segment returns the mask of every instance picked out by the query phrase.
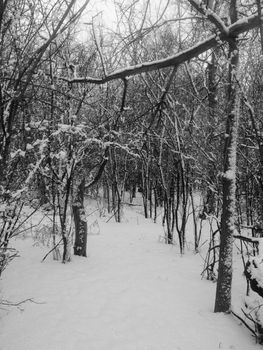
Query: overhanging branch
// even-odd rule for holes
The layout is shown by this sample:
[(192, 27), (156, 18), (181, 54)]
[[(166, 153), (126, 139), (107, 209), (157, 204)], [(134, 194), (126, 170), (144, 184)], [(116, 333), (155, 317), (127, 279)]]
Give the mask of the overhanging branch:
[(257, 16), (259, 15), (254, 15), (242, 19), (227, 27), (228, 34), (224, 33), (219, 33), (221, 34), (211, 36), (207, 39), (197, 44), (186, 50), (182, 51), (175, 55), (166, 58), (151, 62), (146, 62), (114, 71), (114, 72), (102, 78), (86, 77), (82, 77), (70, 79), (59, 77), (57, 78), (72, 83), (81, 83), (102, 84), (119, 79), (123, 79), (143, 73), (165, 68), (173, 66), (177, 66), (196, 57), (210, 49), (215, 47), (230, 39), (259, 26), (262, 19)]

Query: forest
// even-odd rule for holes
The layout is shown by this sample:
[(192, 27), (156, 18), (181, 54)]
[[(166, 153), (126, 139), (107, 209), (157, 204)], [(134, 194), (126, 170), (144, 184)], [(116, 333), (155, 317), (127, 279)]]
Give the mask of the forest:
[[(114, 222), (116, 232), (127, 223), (127, 214), (140, 208), (146, 227), (159, 227), (161, 234), (158, 244), (166, 249), (173, 247), (183, 259), (190, 261), (189, 250), (196, 255), (203, 253), (203, 265), (198, 274), (215, 286), (213, 312), (229, 315), (258, 343), (263, 344), (263, 266), (263, 122), (262, 114), (263, 108), (263, 5), (262, 0), (165, 0), (161, 1), (149, 0), (80, 1), (72, 0), (0, 0), (0, 307), (16, 308), (23, 300), (16, 303), (3, 294), (6, 277), (13, 272), (21, 254), (15, 243), (31, 236), (45, 247), (43, 255), (37, 258), (51, 270), (57, 262), (62, 262), (60, 269), (71, 269), (76, 257), (89, 260), (92, 253), (89, 243), (93, 213), (107, 219), (101, 226)], [(233, 281), (235, 273), (243, 277), (245, 288), (238, 292), (248, 297), (239, 311), (233, 308)], [(233, 259), (238, 259), (241, 268), (236, 272)], [(93, 350), (105, 349), (94, 345)], [(49, 346), (44, 349), (61, 349)]]

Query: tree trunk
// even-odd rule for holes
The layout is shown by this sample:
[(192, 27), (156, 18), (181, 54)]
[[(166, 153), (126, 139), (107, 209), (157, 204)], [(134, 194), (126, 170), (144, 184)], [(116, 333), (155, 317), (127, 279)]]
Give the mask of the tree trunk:
[[(229, 57), (230, 61), (229, 72), (229, 80), (228, 103), (229, 109), (226, 126), (226, 131), (224, 151), (224, 173), (222, 178), (223, 190), (223, 201), (221, 221), (220, 251), (219, 256), (219, 266), (215, 305), (214, 312), (230, 312), (231, 306), (232, 269), (232, 261), (233, 239), (235, 228), (235, 203), (236, 181), (236, 163), (237, 143), (238, 123), (240, 104), (240, 99), (238, 90), (237, 75), (239, 56), (237, 38), (231, 38), (229, 41)], [(231, 8), (232, 12), (236, 13), (236, 0), (231, 0)], [(233, 23), (236, 19), (231, 18)]]
[(64, 189), (63, 187), (63, 192), (65, 192), (65, 200), (62, 199), (63, 195), (58, 191), (57, 195), (58, 197), (58, 205), (60, 221), (61, 229), (62, 240), (63, 244), (62, 263), (65, 263), (71, 260), (71, 249), (69, 237), (69, 234), (66, 227), (67, 211), (67, 210), (69, 203), (69, 199), (72, 181), (73, 174), (73, 170), (71, 168), (71, 172), (66, 182)]
[(72, 207), (74, 219), (75, 227), (75, 236), (74, 251), (74, 255), (76, 255), (86, 257), (87, 255), (86, 251), (87, 247), (87, 224), (85, 215), (84, 204), (85, 179), (83, 178), (77, 189), (77, 193), (76, 198)]
[(142, 172), (142, 196), (143, 200), (144, 214), (145, 218), (148, 218), (148, 205), (149, 189), (149, 185), (148, 187), (149, 181), (149, 174), (148, 161), (146, 160), (145, 170), (143, 165)]
[(195, 207), (193, 191), (192, 186), (194, 185), (190, 185), (189, 189), (189, 193), (191, 201), (192, 211), (193, 220), (194, 232), (194, 244), (196, 254), (198, 252), (199, 240), (197, 226), (196, 212)]

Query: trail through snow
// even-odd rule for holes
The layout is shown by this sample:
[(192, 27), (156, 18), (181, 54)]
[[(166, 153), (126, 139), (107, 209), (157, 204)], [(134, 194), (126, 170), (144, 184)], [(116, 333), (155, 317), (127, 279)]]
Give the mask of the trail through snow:
[(140, 218), (140, 223), (136, 221), (122, 224), (100, 222), (100, 235), (89, 235), (88, 244), (89, 258), (73, 257), (73, 262), (64, 265), (50, 260), (40, 263), (41, 259), (46, 251), (43, 247), (33, 247), (31, 238), (14, 242), (22, 255), (11, 264), (1, 280), (1, 293), (6, 299), (16, 302), (30, 297), (43, 304), (27, 303), (21, 305), (23, 311), (15, 308), (0, 310), (0, 350), (133, 350), (210, 350), (221, 349), (254, 350), (262, 348), (255, 344), (248, 331), (229, 315), (213, 314), (215, 284), (200, 279), (203, 262), (199, 256), (192, 253), (190, 248), (184, 257), (180, 256), (178, 247), (164, 245), (159, 242), (160, 227)]

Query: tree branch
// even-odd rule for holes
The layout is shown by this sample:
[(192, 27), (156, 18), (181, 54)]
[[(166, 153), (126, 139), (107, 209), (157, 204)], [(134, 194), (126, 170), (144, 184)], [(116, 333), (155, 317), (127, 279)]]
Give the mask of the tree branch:
[(240, 20), (227, 27), (228, 36), (226, 33), (221, 33), (217, 35), (213, 35), (204, 41), (200, 42), (188, 49), (180, 52), (178, 54), (159, 60), (151, 62), (146, 62), (132, 66), (123, 68), (115, 71), (102, 78), (86, 77), (81, 77), (73, 79), (68, 79), (61, 77), (56, 78), (72, 83), (80, 83), (103, 84), (107, 83), (107, 82), (119, 79), (125, 79), (126, 77), (133, 76), (143, 73), (165, 68), (179, 65), (196, 57), (210, 49), (211, 49), (223, 43), (231, 38), (255, 28), (259, 26), (262, 19), (257, 16), (259, 15), (254, 15)]
[(100, 166), (96, 175), (92, 181), (86, 185), (85, 186), (85, 190), (89, 188), (93, 185), (98, 182), (102, 175), (105, 167), (108, 161), (108, 156), (109, 148), (108, 146), (105, 150), (105, 153), (103, 161), (101, 162)]
[(239, 239), (246, 242), (257, 244), (259, 244), (259, 239), (254, 237), (248, 237), (240, 235), (234, 235), (233, 237), (237, 239)]
[(56, 249), (62, 241), (63, 239), (62, 237), (57, 244), (45, 255), (41, 261), (42, 262), (46, 259), (48, 255)]
[[(242, 319), (242, 317), (237, 314), (232, 310), (231, 309), (231, 313), (244, 324), (246, 328), (250, 330), (254, 335), (255, 336), (257, 336), (256, 332), (246, 323), (244, 319)], [(248, 316), (244, 313), (244, 311), (242, 310), (246, 317)]]
[(211, 23), (213, 23), (216, 27), (222, 34), (229, 35), (229, 30), (225, 25), (221, 18), (213, 11), (209, 8), (208, 8), (201, 2), (197, 3), (199, 2), (196, 0), (188, 0), (193, 7), (200, 13), (209, 19)]

